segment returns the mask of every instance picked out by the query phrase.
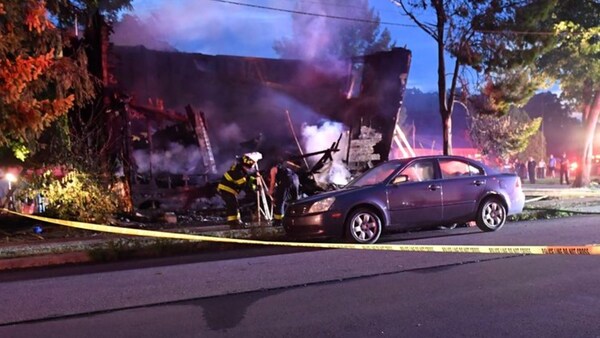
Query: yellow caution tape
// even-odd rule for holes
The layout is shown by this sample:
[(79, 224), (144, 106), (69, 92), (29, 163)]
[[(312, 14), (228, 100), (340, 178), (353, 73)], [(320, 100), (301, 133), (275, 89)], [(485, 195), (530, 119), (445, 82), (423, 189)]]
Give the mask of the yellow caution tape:
[(1, 209), (9, 213), (49, 223), (82, 229), (102, 232), (137, 236), (212, 242), (280, 246), (316, 248), (373, 250), (386, 251), (421, 252), (452, 253), (471, 253), (541, 255), (555, 254), (566, 255), (600, 255), (600, 245), (595, 244), (582, 246), (490, 246), (468, 245), (421, 245), (399, 244), (360, 244), (338, 243), (315, 243), (299, 242), (267, 241), (243, 239), (225, 238), (159, 231), (127, 228), (74, 221), (69, 221), (19, 213), (9, 210)]

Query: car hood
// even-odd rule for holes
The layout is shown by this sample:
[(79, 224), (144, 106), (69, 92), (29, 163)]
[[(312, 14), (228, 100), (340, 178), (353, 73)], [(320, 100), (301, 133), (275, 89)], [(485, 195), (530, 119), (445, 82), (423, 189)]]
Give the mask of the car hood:
[(294, 204), (314, 203), (314, 202), (330, 197), (337, 197), (345, 195), (351, 193), (357, 193), (361, 191), (371, 190), (374, 186), (365, 186), (363, 187), (357, 187), (345, 188), (337, 190), (325, 192), (321, 193), (298, 200), (293, 203)]

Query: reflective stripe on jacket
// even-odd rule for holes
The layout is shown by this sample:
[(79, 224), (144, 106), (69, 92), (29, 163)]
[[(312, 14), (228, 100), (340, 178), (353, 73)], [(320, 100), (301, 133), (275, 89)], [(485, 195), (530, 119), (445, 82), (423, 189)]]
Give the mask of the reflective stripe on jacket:
[(247, 182), (247, 172), (243, 169), (241, 164), (238, 163), (233, 165), (223, 176), (217, 188), (218, 190), (225, 191), (232, 194), (236, 195), (246, 186)]

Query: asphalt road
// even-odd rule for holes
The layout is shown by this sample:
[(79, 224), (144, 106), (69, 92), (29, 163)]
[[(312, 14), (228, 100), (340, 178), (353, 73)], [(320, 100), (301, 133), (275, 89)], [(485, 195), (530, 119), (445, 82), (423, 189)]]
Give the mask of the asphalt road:
[[(216, 254), (209, 259), (188, 257), (110, 265), (42, 270), (47, 277), (38, 272), (0, 273), (0, 337), (264, 337), (370, 337), (374, 336), (413, 337), (483, 336), (488, 337), (600, 337), (600, 256), (537, 256), (382, 252), (342, 250), (309, 250), (258, 249), (239, 254)], [(587, 216), (552, 220), (510, 223), (497, 233), (482, 233), (473, 228), (391, 235), (382, 239), (387, 242), (409, 244), (553, 245), (582, 245), (600, 242), (599, 216)]]

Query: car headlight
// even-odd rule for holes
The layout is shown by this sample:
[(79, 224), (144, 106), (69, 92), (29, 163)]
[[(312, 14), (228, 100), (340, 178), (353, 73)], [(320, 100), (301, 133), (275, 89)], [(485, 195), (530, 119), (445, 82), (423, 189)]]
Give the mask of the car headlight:
[(308, 213), (314, 213), (327, 211), (335, 201), (335, 197), (329, 197), (322, 200), (320, 200), (312, 204), (308, 211)]

